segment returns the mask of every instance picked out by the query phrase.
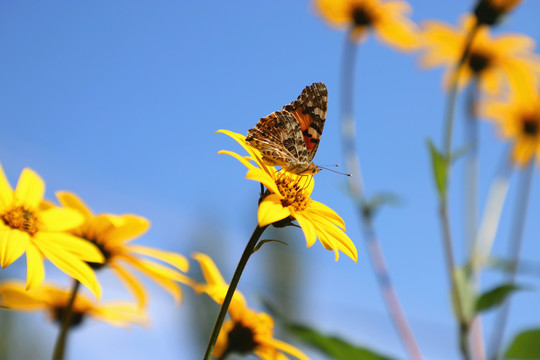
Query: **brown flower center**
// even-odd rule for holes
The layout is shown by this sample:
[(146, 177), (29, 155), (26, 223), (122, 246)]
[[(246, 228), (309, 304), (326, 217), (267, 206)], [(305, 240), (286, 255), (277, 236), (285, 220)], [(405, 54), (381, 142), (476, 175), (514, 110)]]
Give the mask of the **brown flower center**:
[(103, 263), (101, 263), (87, 262), (87, 263), (92, 269), (96, 270), (100, 269), (106, 265), (108, 261), (112, 254), (110, 250), (105, 247), (103, 243), (98, 241), (95, 239), (90, 239), (86, 237), (82, 236), (83, 238), (92, 243), (99, 249), (103, 256), (105, 260)]
[[(66, 307), (62, 306), (57, 306), (52, 309), (53, 315), (53, 320), (59, 324), (62, 324), (66, 311)], [(73, 310), (72, 309), (71, 319), (71, 323), (70, 321), (69, 327), (75, 327), (81, 324), (84, 319), (84, 313)]]
[(244, 354), (253, 352), (258, 345), (254, 338), (254, 332), (251, 328), (247, 327), (242, 324), (238, 322), (234, 326), (227, 336), (228, 338), (228, 347), (224, 353), (231, 353), (235, 352), (237, 353)]
[(468, 61), (468, 65), (475, 75), (478, 75), (483, 71), (490, 66), (491, 60), (491, 59), (487, 54), (479, 52), (472, 52), (469, 57)]
[(540, 128), (540, 117), (538, 116), (525, 116), (522, 120), (522, 133), (526, 136), (534, 138), (538, 137)]
[(365, 6), (355, 5), (351, 11), (351, 15), (354, 27), (359, 27), (370, 26), (374, 23), (375, 17), (373, 11), (369, 7)]
[(3, 213), (5, 214), (0, 215), (1, 220), (8, 226), (14, 229), (17, 229), (26, 232), (32, 236), (38, 232), (40, 223), (37, 215), (31, 210), (24, 206), (16, 206)]
[(306, 209), (310, 198), (308, 194), (306, 193), (305, 188), (307, 184), (303, 177), (299, 177), (296, 181), (284, 174), (276, 179), (276, 184), (278, 188), (280, 193), (284, 197), (281, 201), (283, 207), (292, 207), (296, 211), (302, 211)]

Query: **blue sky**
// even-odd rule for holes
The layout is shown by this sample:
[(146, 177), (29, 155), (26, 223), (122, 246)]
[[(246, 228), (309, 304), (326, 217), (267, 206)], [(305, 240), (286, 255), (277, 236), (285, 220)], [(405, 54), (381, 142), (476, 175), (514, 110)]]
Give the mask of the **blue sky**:
[[(97, 212), (133, 213), (148, 217), (153, 227), (137, 242), (189, 255), (193, 251), (206, 251), (213, 257), (227, 279), (231, 277), (244, 245), (255, 226), (258, 184), (244, 179), (245, 169), (234, 159), (216, 154), (221, 149), (242, 151), (230, 138), (214, 132), (222, 128), (244, 133), (261, 118), (295, 99), (306, 85), (321, 81), (329, 88), (329, 109), (316, 164), (342, 163), (338, 116), (339, 78), (344, 33), (332, 30), (316, 17), (309, 1), (92, 1), (11, 1), (0, 1), (0, 162), (13, 185), (23, 167), (31, 167), (45, 179), (49, 199), (60, 189), (76, 192)], [(375, 221), (395, 286), (426, 359), (456, 359), (455, 330), (450, 302), (426, 140), (440, 141), (444, 98), (441, 82), (442, 69), (421, 70), (417, 54), (404, 54), (391, 49), (371, 38), (358, 49), (355, 103), (359, 150), (368, 194), (389, 190), (403, 198), (400, 207), (384, 208)], [(254, 307), (260, 307), (260, 295), (276, 302), (283, 290), (280, 279), (295, 275), (298, 282), (292, 297), (297, 307), (294, 319), (402, 359), (405, 355), (388, 317), (369, 264), (355, 211), (345, 192), (345, 177), (324, 171), (317, 175), (313, 198), (334, 208), (345, 220), (349, 235), (359, 250), (358, 264), (343, 256), (338, 261), (318, 243), (308, 250), (300, 230), (287, 231), (290, 241), (285, 250), (264, 249), (253, 257), (239, 286)], [(173, 359), (200, 358), (204, 349), (194, 338), (193, 324), (202, 321), (194, 309), (200, 300), (187, 288), (184, 304), (178, 308), (162, 290), (148, 283), (151, 294), (151, 328), (126, 331), (90, 322), (71, 336), (69, 357), (80, 359), (150, 358)], [(504, 148), (490, 123), (481, 123), (480, 178), (481, 205)], [(438, 1), (412, 0), (414, 22), (435, 19), (455, 23), (474, 1)], [(507, 335), (528, 326), (540, 326), (537, 290), (515, 296)], [(540, 14), (540, 3), (527, 0), (496, 32), (522, 32), (539, 41), (540, 35), (536, 14)], [(536, 169), (523, 251), (526, 259), (535, 260), (540, 249), (538, 223), (534, 220), (539, 211)], [(458, 258), (463, 259), (461, 206), (462, 200), (462, 165), (456, 164), (452, 186), (452, 220)], [(47, 359), (57, 330), (40, 315), (17, 315), (19, 330), (31, 325), (36, 337), (42, 336), (43, 359)], [(503, 254), (508, 235), (518, 176), (514, 175), (494, 252)], [(109, 275), (100, 274), (106, 298), (126, 298), (130, 295)], [(274, 250), (288, 253), (296, 274), (282, 274), (288, 268), (270, 255)], [(23, 278), (24, 260), (20, 260), (3, 273)], [(462, 112), (458, 111), (456, 144), (462, 143)], [(47, 277), (66, 284), (66, 278), (51, 267)], [(500, 280), (495, 272), (487, 272), (486, 286)], [(526, 283), (539, 286), (536, 277), (523, 277)], [(486, 316), (486, 329), (492, 317)]]

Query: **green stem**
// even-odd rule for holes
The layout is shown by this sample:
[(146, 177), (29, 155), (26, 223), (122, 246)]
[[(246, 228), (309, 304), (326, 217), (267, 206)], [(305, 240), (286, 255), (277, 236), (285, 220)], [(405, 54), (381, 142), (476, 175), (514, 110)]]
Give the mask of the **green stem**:
[(239, 262), (229, 286), (227, 293), (224, 299), (207, 346), (207, 348), (204, 356), (204, 360), (211, 360), (217, 340), (232, 298), (243, 271), (258, 242), (261, 235), (268, 226), (261, 227), (257, 226), (247, 244)]
[(68, 331), (70, 327), (72, 320), (73, 311), (73, 307), (78, 291), (80, 287), (80, 282), (74, 279), (74, 283), (70, 298), (66, 305), (62, 319), (60, 332), (57, 338), (52, 358), (54, 360), (63, 360), (65, 350)]
[(411, 360), (418, 360), (424, 359), (422, 354), (409, 325), (392, 282), (382, 249), (375, 230), (371, 211), (365, 211), (366, 208), (360, 162), (356, 149), (355, 138), (356, 134), (353, 107), (355, 57), (357, 46), (347, 37), (344, 49), (342, 70), (341, 113), (341, 121), (344, 157), (347, 170), (352, 176), (350, 180), (350, 192), (357, 207), (358, 214), (361, 218), (363, 235), (367, 248), (373, 270), (388, 311), (398, 334)]
[[(528, 206), (533, 175), (534, 161), (531, 160), (526, 170), (521, 175), (518, 193), (512, 226), (510, 234), (511, 238), (509, 245), (508, 251), (510, 266), (508, 283), (515, 283), (516, 274), (519, 266), (520, 255), (523, 239), (523, 234), (525, 226)], [(492, 336), (490, 349), (497, 352), (490, 357), (496, 359), (500, 357), (502, 341), (510, 309), (510, 298), (507, 299), (500, 309), (495, 321), (494, 332)]]
[(446, 264), (453, 295), (455, 300), (455, 304), (459, 325), (459, 337), (460, 349), (465, 360), (470, 358), (468, 339), (467, 340), (470, 325), (465, 316), (455, 272), (455, 258), (453, 252), (452, 239), (449, 215), (448, 192), (452, 160), (452, 146), (456, 99), (457, 99), (459, 80), (461, 70), (470, 53), (473, 40), (479, 28), (479, 24), (476, 22), (470, 31), (465, 42), (463, 52), (451, 75), (450, 86), (450, 91), (447, 99), (447, 108), (445, 114), (445, 130), (443, 136), (443, 149), (446, 160), (446, 188), (439, 198), (439, 214), (441, 222)]
[[(465, 132), (466, 146), (468, 150), (465, 159), (464, 178), (464, 197), (463, 201), (464, 207), (463, 212), (464, 216), (465, 236), (467, 247), (467, 257), (472, 258), (476, 239), (478, 231), (478, 151), (479, 147), (478, 132), (478, 111), (479, 89), (479, 79), (475, 77), (467, 92), (467, 106), (465, 126)], [(482, 322), (480, 316), (475, 316), (471, 322), (470, 337), (472, 354), (474, 359), (486, 359), (484, 344)], [(474, 282), (474, 275), (471, 277)]]

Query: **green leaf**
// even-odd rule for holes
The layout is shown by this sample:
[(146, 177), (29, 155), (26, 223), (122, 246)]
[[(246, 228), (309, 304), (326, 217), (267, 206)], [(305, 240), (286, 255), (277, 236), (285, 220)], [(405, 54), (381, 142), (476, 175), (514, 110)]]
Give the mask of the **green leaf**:
[(305, 343), (317, 349), (331, 358), (337, 360), (349, 360), (353, 359), (372, 360), (391, 360), (391, 358), (376, 353), (368, 349), (351, 344), (337, 337), (322, 334), (306, 326), (295, 324), (290, 324), (285, 328)]
[(264, 239), (266, 240), (262, 240), (257, 243), (253, 251), (253, 253), (259, 250), (263, 245), (267, 243), (274, 242), (279, 243), (283, 245), (288, 245), (286, 242), (278, 240), (272, 239)]
[(540, 329), (531, 329), (520, 333), (515, 337), (511, 344), (506, 351), (505, 355), (505, 359), (540, 359)]
[[(469, 270), (467, 266), (459, 268), (456, 268), (454, 273), (457, 289), (454, 289), (452, 293), (452, 302), (456, 316), (459, 316), (456, 302), (460, 301), (461, 308), (463, 312), (461, 321), (469, 324), (474, 315), (476, 298), (474, 290), (474, 287), (468, 274)], [(458, 293), (459, 294), (459, 301), (458, 299)]]
[(447, 170), (448, 164), (448, 160), (446, 156), (437, 149), (432, 141), (428, 139), (428, 146), (430, 151), (432, 163), (432, 168), (435, 181), (438, 192), (441, 197), (446, 194), (447, 182), (447, 176), (448, 172)]
[(398, 195), (388, 192), (386, 192), (377, 194), (370, 199), (366, 199), (362, 202), (362, 206), (364, 214), (368, 218), (373, 216), (380, 207), (384, 205), (389, 205), (396, 206), (401, 203), (400, 198)]
[(485, 292), (478, 297), (475, 308), (477, 312), (481, 312), (489, 310), (499, 305), (505, 301), (507, 297), (515, 291), (525, 289), (522, 287), (511, 283), (507, 283), (496, 287)]

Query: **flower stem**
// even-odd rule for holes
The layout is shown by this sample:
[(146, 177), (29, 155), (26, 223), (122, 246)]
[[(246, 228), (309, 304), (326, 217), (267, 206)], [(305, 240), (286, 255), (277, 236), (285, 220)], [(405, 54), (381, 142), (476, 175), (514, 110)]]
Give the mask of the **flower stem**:
[[(468, 150), (465, 158), (463, 202), (464, 207), (463, 209), (465, 232), (465, 236), (467, 247), (467, 255), (470, 259), (473, 254), (478, 230), (478, 151), (479, 147), (478, 132), (478, 111), (479, 89), (479, 80), (475, 78), (469, 88), (467, 94), (467, 106), (465, 126), (465, 137)], [(481, 360), (486, 358), (483, 336), (483, 330), (481, 316), (476, 316), (472, 319), (470, 333), (471, 349), (473, 358)], [(474, 282), (474, 275), (471, 277)]]
[(374, 272), (388, 311), (396, 329), (411, 360), (418, 360), (424, 359), (406, 318), (391, 280), (387, 265), (378, 239), (372, 219), (372, 212), (366, 211), (366, 205), (364, 199), (364, 193), (360, 162), (356, 149), (355, 140), (356, 131), (353, 110), (354, 76), (356, 45), (347, 36), (344, 51), (342, 68), (341, 117), (343, 147), (346, 169), (352, 176), (350, 182), (350, 191), (361, 218), (363, 233), (371, 263)]
[[(439, 214), (441, 222), (441, 226), (447, 270), (455, 302), (455, 306), (459, 325), (459, 337), (460, 349), (464, 359), (470, 359), (468, 339), (468, 334), (470, 325), (465, 316), (455, 272), (455, 258), (453, 252), (452, 239), (449, 215), (448, 194), (448, 184), (445, 190), (439, 198)], [(452, 160), (452, 143), (456, 101), (458, 92), (459, 78), (460, 73), (463, 66), (470, 53), (472, 42), (479, 28), (478, 22), (476, 22), (471, 29), (467, 37), (462, 54), (452, 73), (450, 83), (450, 91), (447, 100), (447, 106), (445, 114), (445, 130), (443, 134), (443, 149), (446, 160), (446, 183), (449, 184)]]
[[(515, 283), (516, 274), (519, 266), (520, 255), (524, 231), (532, 181), (534, 165), (534, 161), (531, 160), (526, 170), (522, 172), (519, 187), (513, 221), (510, 235), (511, 239), (508, 250), (509, 260), (510, 266), (508, 283)], [(497, 359), (500, 355), (500, 349), (510, 309), (510, 299), (508, 298), (502, 306), (495, 320), (495, 324), (490, 349), (496, 352), (489, 358)]]
[(211, 360), (214, 350), (216, 342), (227, 312), (234, 293), (243, 271), (258, 242), (261, 235), (268, 226), (260, 227), (257, 225), (246, 246), (236, 269), (223, 302), (208, 343), (206, 351), (204, 356), (204, 360)]
[(58, 336), (56, 342), (54, 350), (52, 360), (63, 360), (66, 343), (67, 336), (72, 320), (73, 311), (73, 307), (78, 291), (80, 287), (80, 283), (78, 280), (74, 280), (74, 284), (72, 290), (70, 298), (64, 310), (64, 313), (62, 317), (61, 328)]

